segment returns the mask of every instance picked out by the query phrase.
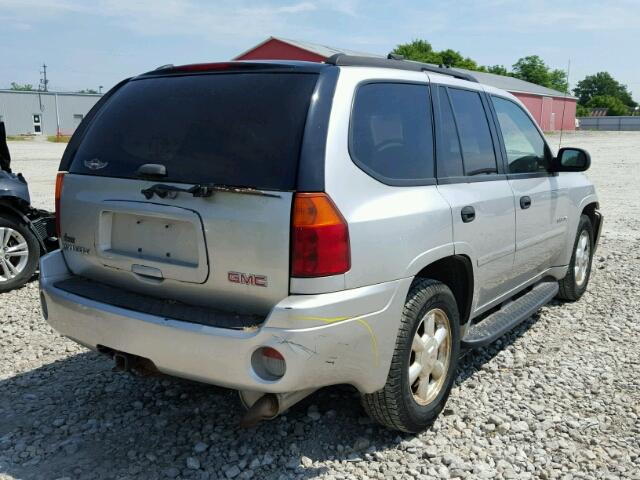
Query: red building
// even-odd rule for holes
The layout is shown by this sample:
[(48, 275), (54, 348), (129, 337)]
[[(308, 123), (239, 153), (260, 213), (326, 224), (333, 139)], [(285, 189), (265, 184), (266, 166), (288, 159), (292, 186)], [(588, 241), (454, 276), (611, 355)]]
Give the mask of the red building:
[[(577, 98), (564, 93), (515, 78), (487, 73), (457, 69), (473, 76), (481, 83), (499, 88), (508, 91), (518, 98), (528, 109), (543, 131), (566, 130), (574, 130)], [(271, 37), (237, 56), (234, 60), (255, 60), (280, 59), (322, 62), (336, 53), (343, 53), (353, 55), (383, 57), (379, 55), (329, 47), (312, 43), (275, 37)]]

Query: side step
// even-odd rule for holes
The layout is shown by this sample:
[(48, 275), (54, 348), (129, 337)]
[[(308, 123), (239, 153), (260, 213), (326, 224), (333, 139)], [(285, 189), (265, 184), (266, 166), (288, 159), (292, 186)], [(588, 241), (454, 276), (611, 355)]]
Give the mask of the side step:
[(500, 337), (528, 318), (543, 306), (555, 297), (559, 289), (558, 283), (554, 280), (540, 283), (527, 293), (513, 301), (506, 304), (499, 310), (488, 316), (480, 322), (470, 327), (462, 341), (462, 349), (472, 349), (485, 346), (493, 342)]

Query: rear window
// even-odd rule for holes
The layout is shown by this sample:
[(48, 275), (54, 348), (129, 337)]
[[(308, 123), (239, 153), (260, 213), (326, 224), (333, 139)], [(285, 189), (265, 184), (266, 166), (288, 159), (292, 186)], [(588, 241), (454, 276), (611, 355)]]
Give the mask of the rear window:
[(184, 183), (211, 183), (279, 190), (295, 190), (299, 154), (309, 104), (317, 79), (317, 74), (249, 73), (158, 77), (131, 81), (122, 87), (104, 106), (91, 124), (75, 155), (70, 169), (72, 173), (125, 178), (137, 178), (136, 171), (141, 165), (149, 163), (165, 165), (168, 174), (161, 181)]

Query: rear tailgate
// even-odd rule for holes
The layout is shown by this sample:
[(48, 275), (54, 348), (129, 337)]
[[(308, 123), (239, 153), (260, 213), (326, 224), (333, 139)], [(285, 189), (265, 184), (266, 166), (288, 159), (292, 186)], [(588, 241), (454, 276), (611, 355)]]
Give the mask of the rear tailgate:
[[(65, 177), (60, 204), (61, 235), (65, 258), (73, 273), (110, 285), (159, 298), (249, 314), (265, 315), (279, 301), (288, 295), (289, 275), (289, 245), (292, 196), (295, 189), (299, 154), (306, 116), (317, 75), (311, 74), (243, 73), (154, 77), (135, 80), (125, 85), (102, 107), (88, 128)], [(185, 192), (149, 198), (141, 192), (155, 185), (186, 190), (197, 184), (221, 184), (254, 189), (254, 194), (220, 191), (204, 197)], [(139, 167), (149, 163), (166, 167), (166, 175), (152, 179), (139, 174)]]
[(232, 193), (218, 192), (207, 198), (197, 198), (183, 194), (170, 201), (146, 201), (140, 191), (153, 183), (122, 179), (114, 179), (68, 174), (65, 179), (61, 205), (62, 245), (69, 268), (76, 274), (122, 288), (158, 297), (245, 313), (266, 314), (273, 305), (288, 295), (289, 269), (289, 233), (291, 192), (276, 192), (279, 197), (262, 197)]

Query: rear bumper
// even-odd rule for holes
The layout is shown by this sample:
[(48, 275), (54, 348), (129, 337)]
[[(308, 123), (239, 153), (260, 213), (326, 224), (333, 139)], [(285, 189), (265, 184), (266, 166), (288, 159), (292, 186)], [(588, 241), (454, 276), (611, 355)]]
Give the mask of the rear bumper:
[[(279, 393), (345, 383), (354, 385), (360, 391), (369, 393), (384, 387), (393, 352), (402, 309), (412, 279), (404, 279), (346, 291), (317, 295), (296, 295), (288, 297), (275, 306), (261, 327), (252, 331), (232, 330), (190, 323), (132, 311), (78, 296), (55, 287), (54, 283), (72, 276), (59, 250), (41, 258), (40, 283), (44, 315), (49, 324), (60, 333), (92, 349), (97, 349), (98, 345), (150, 359), (161, 372), (213, 384), (244, 390)], [(254, 372), (251, 362), (252, 353), (261, 346), (272, 346), (282, 354), (286, 362), (286, 374), (277, 381), (264, 380)]]

